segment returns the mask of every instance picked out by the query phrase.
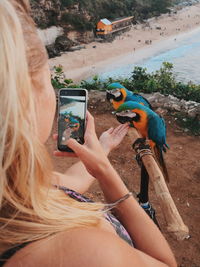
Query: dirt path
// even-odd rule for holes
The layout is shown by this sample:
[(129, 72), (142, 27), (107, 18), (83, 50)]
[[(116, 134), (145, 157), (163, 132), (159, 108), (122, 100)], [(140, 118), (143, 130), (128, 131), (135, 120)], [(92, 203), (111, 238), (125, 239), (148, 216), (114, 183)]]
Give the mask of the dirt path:
[[(166, 159), (170, 177), (169, 189), (179, 212), (181, 215), (184, 222), (189, 228), (191, 237), (189, 240), (177, 241), (166, 232), (166, 224), (154, 191), (151, 185), (150, 190), (150, 200), (156, 210), (159, 223), (164, 234), (175, 254), (179, 267), (200, 267), (200, 181), (200, 137), (196, 137), (190, 136), (181, 131), (170, 116), (166, 116), (167, 130), (167, 141), (170, 146), (170, 150), (166, 153)], [(118, 171), (128, 188), (133, 191), (138, 192), (139, 186), (139, 168), (134, 158), (134, 153), (131, 147), (132, 142), (129, 135), (127, 135), (120, 146), (110, 154), (109, 158), (114, 167)], [(96, 123), (96, 128), (98, 135), (110, 127), (118, 125), (118, 123), (105, 102), (99, 102), (97, 103), (90, 103), (89, 108), (92, 114), (94, 115)], [(55, 168), (59, 171), (63, 171), (75, 161), (74, 159), (61, 159), (54, 158)], [(86, 194), (95, 200), (103, 200), (103, 195), (96, 182), (91, 188), (89, 193)], [(52, 151), (55, 146), (54, 142), (50, 139), (48, 143), (49, 150)], [(56, 132), (56, 125), (55, 123), (53, 131)]]

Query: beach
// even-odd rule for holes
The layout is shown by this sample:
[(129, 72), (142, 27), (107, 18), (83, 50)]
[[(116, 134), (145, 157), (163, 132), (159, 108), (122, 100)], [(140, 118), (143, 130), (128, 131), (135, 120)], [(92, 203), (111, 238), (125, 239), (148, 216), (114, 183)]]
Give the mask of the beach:
[(66, 78), (69, 78), (76, 82), (92, 77), (102, 71), (106, 67), (123, 58), (130, 57), (132, 62), (137, 60), (142, 50), (142, 55), (149, 52), (151, 47), (159, 47), (159, 42), (162, 46), (164, 41), (170, 39), (175, 42), (184, 34), (188, 34), (195, 29), (200, 28), (200, 4), (197, 5), (186, 7), (172, 14), (164, 14), (156, 18), (149, 19), (149, 20), (142, 24), (133, 25), (130, 31), (124, 33), (119, 36), (117, 36), (113, 42), (108, 42), (104, 43), (96, 42), (85, 44), (85, 48), (74, 52), (65, 52), (59, 57), (49, 59), (49, 63), (51, 68), (54, 66), (62, 65)]

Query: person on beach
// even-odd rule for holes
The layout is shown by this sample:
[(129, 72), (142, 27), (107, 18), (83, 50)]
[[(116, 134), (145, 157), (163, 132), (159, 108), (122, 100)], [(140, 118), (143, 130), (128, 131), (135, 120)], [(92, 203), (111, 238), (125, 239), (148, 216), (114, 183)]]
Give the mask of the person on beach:
[[(118, 145), (128, 131), (128, 125), (121, 125), (114, 129), (110, 129), (102, 134), (99, 141), (95, 132), (94, 120), (91, 114), (87, 113), (87, 125), (85, 135), (85, 142), (82, 146), (73, 139), (69, 139), (67, 145), (76, 153), (70, 154), (65, 152), (55, 151), (54, 156), (77, 156), (80, 160), (63, 174), (57, 173), (53, 169), (50, 157), (45, 146), (46, 141), (50, 135), (55, 113), (56, 99), (51, 83), (48, 61), (45, 49), (38, 38), (34, 24), (29, 14), (28, 0), (0, 0), (0, 88), (1, 98), (0, 111), (1, 117), (0, 124), (1, 155), (0, 198), (0, 266), (13, 267), (25, 266), (34, 267), (45, 266), (49, 267), (64, 266), (89, 266), (96, 267), (105, 266), (126, 267), (130, 266), (149, 267), (165, 266), (176, 267), (176, 262), (172, 252), (164, 237), (136, 201), (112, 166), (107, 157), (111, 149)], [(108, 204), (95, 203), (82, 195), (96, 178)], [(116, 214), (115, 218), (111, 213)]]

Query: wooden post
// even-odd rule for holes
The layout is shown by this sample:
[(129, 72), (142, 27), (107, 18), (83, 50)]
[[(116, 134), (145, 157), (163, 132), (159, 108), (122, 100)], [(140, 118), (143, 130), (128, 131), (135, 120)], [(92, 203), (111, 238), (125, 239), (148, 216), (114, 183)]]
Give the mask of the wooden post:
[[(167, 224), (167, 231), (175, 235), (177, 239), (177, 240), (181, 240), (189, 238), (189, 229), (184, 223), (177, 209), (173, 200), (166, 184), (165, 181), (164, 177), (157, 163), (152, 155), (145, 155), (142, 157), (142, 161), (149, 175), (150, 180), (153, 184), (155, 191), (156, 194)], [(141, 136), (135, 128), (132, 128), (132, 131), (131, 138), (133, 142), (137, 139), (142, 137)]]

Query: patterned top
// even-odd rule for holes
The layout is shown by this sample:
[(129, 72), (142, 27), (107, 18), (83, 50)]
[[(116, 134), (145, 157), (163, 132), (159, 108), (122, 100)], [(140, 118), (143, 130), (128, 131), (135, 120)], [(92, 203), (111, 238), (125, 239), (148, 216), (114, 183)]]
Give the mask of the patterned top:
[[(129, 245), (134, 246), (132, 241), (128, 233), (121, 223), (117, 220), (118, 219), (111, 214), (112, 213), (107, 212), (105, 216), (105, 217), (111, 224), (114, 228), (116, 232), (119, 236), (120, 237), (128, 243)], [(16, 252), (24, 247), (29, 244), (31, 243), (29, 242), (25, 243), (23, 243), (14, 247), (9, 249), (2, 254), (0, 256), (0, 267), (4, 265), (8, 259), (10, 259)], [(61, 190), (63, 190), (67, 195), (76, 200), (80, 202), (93, 202), (92, 200), (72, 190), (62, 186), (57, 187)]]
[[(132, 246), (134, 246), (129, 234), (128, 233), (124, 227), (115, 216), (114, 216), (109, 212), (107, 212), (105, 216), (105, 217), (111, 224), (114, 228), (117, 234), (124, 240), (129, 244)], [(80, 202), (93, 202), (92, 200), (84, 196), (79, 193), (65, 187), (61, 186), (60, 185), (59, 189), (63, 190), (67, 195), (76, 200)]]

